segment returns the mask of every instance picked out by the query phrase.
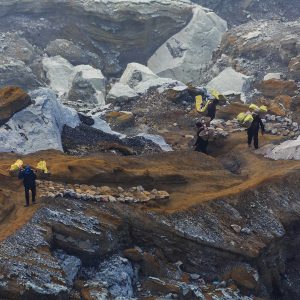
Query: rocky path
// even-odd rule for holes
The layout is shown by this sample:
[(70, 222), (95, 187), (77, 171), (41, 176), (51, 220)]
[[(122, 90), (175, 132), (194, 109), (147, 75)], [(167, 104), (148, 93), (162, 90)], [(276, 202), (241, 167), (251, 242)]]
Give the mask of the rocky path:
[(0, 225), (0, 241), (4, 240), (8, 237), (13, 234), (18, 230), (22, 228), (23, 226), (29, 222), (32, 217), (40, 207), (40, 204), (38, 203), (35, 205), (28, 208), (24, 207), (23, 199), (21, 200), (17, 199), (16, 201), (15, 199), (15, 208), (11, 213)]
[[(110, 198), (111, 202), (133, 203), (133, 199), (140, 199), (142, 205), (150, 204), (147, 209), (166, 211), (170, 213), (183, 210), (198, 204), (220, 198), (235, 195), (258, 186), (271, 179), (283, 176), (294, 169), (300, 169), (300, 162), (286, 161), (274, 161), (265, 159), (250, 150), (241, 142), (244, 137), (242, 132), (231, 136), (227, 148), (214, 154), (217, 158), (208, 157), (192, 152), (172, 153), (160, 155), (143, 158), (126, 158), (114, 157), (114, 162), (106, 155), (95, 158), (76, 159), (56, 153), (47, 154), (49, 164), (53, 175), (54, 184), (44, 184), (38, 190), (38, 195), (56, 197), (54, 192), (57, 187), (59, 194), (66, 189), (78, 198), (95, 198), (96, 201), (105, 202)], [(0, 187), (16, 191), (9, 196), (13, 203), (3, 200), (4, 206), (10, 215), (0, 223), (0, 240), (4, 239), (28, 222), (40, 206), (40, 204), (27, 208), (23, 208), (24, 200), (23, 190), (20, 182), (13, 178), (9, 177), (6, 171), (7, 167), (16, 157), (0, 158), (1, 181)], [(170, 201), (168, 193), (161, 192), (161, 200), (154, 200), (156, 196), (147, 191), (166, 190), (170, 193)], [(26, 160), (34, 165), (39, 156), (26, 156)], [(100, 186), (115, 186), (109, 193), (102, 192)], [(143, 190), (129, 191), (133, 185), (137, 186), (143, 185)], [(58, 182), (70, 182), (68, 186)], [(268, 142), (269, 138), (265, 137), (263, 141)], [(84, 184), (83, 191), (79, 183)], [(90, 192), (85, 193), (86, 187)], [(125, 191), (119, 189), (120, 185)]]

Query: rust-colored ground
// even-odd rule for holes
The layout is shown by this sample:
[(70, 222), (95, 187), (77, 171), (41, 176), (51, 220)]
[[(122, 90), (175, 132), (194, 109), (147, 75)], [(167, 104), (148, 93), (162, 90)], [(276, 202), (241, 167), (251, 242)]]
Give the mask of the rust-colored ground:
[[(244, 133), (238, 133), (230, 137), (222, 149), (215, 149), (212, 157), (190, 151), (167, 153), (150, 156), (136, 157), (121, 157), (109, 154), (103, 154), (91, 157), (80, 158), (68, 156), (55, 151), (44, 152), (23, 157), (24, 162), (35, 166), (42, 156), (46, 159), (51, 172), (51, 180), (74, 183), (84, 183), (97, 185), (128, 186), (142, 185), (148, 188), (157, 188), (166, 190), (171, 193), (171, 201), (164, 207), (156, 208), (167, 213), (188, 208), (205, 201), (211, 201), (218, 198), (236, 194), (264, 183), (283, 176), (292, 170), (300, 170), (300, 162), (292, 161), (274, 161), (266, 159), (252, 151), (243, 143), (245, 138)], [(15, 178), (10, 177), (7, 171), (10, 165), (19, 157), (14, 154), (0, 154), (0, 241), (14, 232), (27, 222), (38, 208), (40, 204), (27, 208), (23, 208), (24, 202), (23, 189), (21, 183)], [(224, 168), (221, 161), (236, 161), (239, 167), (238, 171), (240, 174), (234, 174)], [(262, 145), (275, 138), (266, 136), (261, 141)]]

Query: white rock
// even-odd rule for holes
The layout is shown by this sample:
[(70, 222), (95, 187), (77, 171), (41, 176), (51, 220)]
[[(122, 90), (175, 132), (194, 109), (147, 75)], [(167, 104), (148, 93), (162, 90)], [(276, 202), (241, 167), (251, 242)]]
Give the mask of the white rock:
[(106, 99), (108, 102), (115, 103), (121, 103), (128, 102), (134, 100), (138, 98), (138, 96), (137, 92), (127, 85), (120, 83), (115, 83), (112, 88), (109, 92)]
[(96, 115), (93, 117), (94, 121), (94, 125), (92, 127), (102, 131), (109, 134), (115, 135), (121, 138), (126, 138), (126, 135), (113, 131), (109, 125), (105, 120), (101, 119), (101, 114), (97, 115)]
[(61, 95), (68, 93), (70, 89), (75, 75), (74, 73), (73, 66), (65, 59), (60, 56), (56, 56), (50, 58), (46, 57), (42, 59), (43, 68), (49, 81), (50, 81), (50, 86), (53, 90)]
[(173, 151), (172, 147), (166, 143), (166, 142), (162, 136), (150, 134), (142, 133), (137, 135), (140, 136), (141, 136), (149, 140), (150, 140), (156, 144), (160, 146), (160, 147), (163, 151), (168, 152)]
[(73, 68), (73, 70), (77, 75), (80, 71), (82, 73), (81, 75), (83, 79), (84, 79), (90, 82), (96, 91), (105, 91), (106, 87), (106, 80), (101, 71), (101, 70), (93, 68), (92, 66), (88, 65), (78, 65)]
[(241, 226), (240, 226), (236, 224), (232, 224), (231, 227), (236, 233), (240, 233), (242, 229)]
[(257, 31), (250, 32), (243, 36), (246, 40), (248, 40), (256, 38), (260, 36), (261, 36), (261, 31), (259, 30), (255, 30)]
[(272, 159), (279, 160), (281, 159), (286, 160), (300, 160), (300, 135), (297, 140), (289, 140), (279, 145), (274, 147), (266, 156)]
[(92, 87), (92, 91), (88, 92), (92, 95), (85, 95), (89, 98), (94, 97), (98, 105), (105, 105), (106, 85), (106, 80), (101, 71), (92, 67), (88, 65), (79, 65), (75, 67), (71, 64), (65, 59), (60, 56), (54, 56), (56, 57), (45, 58), (42, 60), (43, 68), (50, 83), (50, 87), (61, 96), (68, 97), (73, 85), (73, 93), (74, 89), (78, 89), (74, 81), (75, 78), (87, 83)]
[(179, 86), (184, 88), (187, 86), (182, 83), (182, 82), (168, 78), (156, 78), (158, 79), (153, 79), (142, 82), (135, 87), (135, 91), (139, 94), (141, 95), (146, 93), (151, 89), (157, 89), (158, 93), (162, 93), (170, 88), (179, 87)]
[(266, 81), (272, 79), (280, 79), (278, 80), (282, 79), (283, 74), (281, 73), (269, 73), (265, 75), (263, 80)]
[(236, 72), (235, 70), (230, 67), (228, 67), (220, 73), (220, 74), (207, 84), (207, 88), (211, 89), (215, 89), (219, 91), (221, 93), (225, 94), (229, 91), (232, 91), (237, 94), (241, 94), (241, 100), (246, 103), (246, 98), (245, 94), (251, 87), (251, 85), (253, 81), (253, 77), (244, 75), (244, 74)]
[(66, 107), (59, 102), (54, 92), (46, 88), (42, 88), (34, 91), (30, 94), (35, 103), (29, 106), (25, 109), (17, 113), (4, 125), (0, 127), (0, 152), (11, 152), (11, 151), (22, 154), (27, 154), (42, 150), (53, 149), (62, 151), (61, 133), (65, 124), (73, 128), (79, 125), (80, 121), (75, 110)]
[(148, 65), (153, 72), (162, 77), (166, 77), (179, 80), (183, 82), (197, 82), (201, 81), (202, 75), (201, 71), (211, 62), (213, 51), (216, 50), (220, 43), (223, 34), (227, 29), (227, 23), (213, 12), (199, 6), (195, 6), (193, 10), (193, 16), (190, 22), (187, 26), (164, 43), (154, 54), (149, 60)]
[(145, 82), (145, 81), (158, 78), (158, 76), (153, 73), (148, 67), (141, 64), (135, 63), (131, 63), (127, 65), (127, 66), (119, 81), (121, 84), (128, 85), (129, 87), (134, 89), (140, 82)]

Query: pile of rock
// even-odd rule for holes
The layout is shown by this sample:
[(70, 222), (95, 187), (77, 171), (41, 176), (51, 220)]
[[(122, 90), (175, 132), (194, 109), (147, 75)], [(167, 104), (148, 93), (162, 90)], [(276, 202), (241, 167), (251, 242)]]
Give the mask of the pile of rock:
[(217, 119), (213, 119), (215, 120), (211, 121), (210, 126), (217, 132), (221, 135), (226, 136), (230, 133), (239, 132), (239, 131), (243, 131), (246, 129), (242, 127), (241, 127), (236, 119), (231, 120)]
[(286, 117), (278, 116), (267, 114), (264, 120), (266, 133), (272, 134), (275, 135), (281, 135), (286, 136), (292, 138), (296, 137), (300, 135), (300, 127), (298, 123), (297, 122), (293, 122), (292, 119)]
[(170, 198), (169, 192), (163, 191), (159, 191), (154, 189), (150, 192), (145, 190), (142, 186), (132, 187), (126, 190), (119, 186), (116, 190), (106, 186), (97, 187), (93, 185), (67, 184), (56, 183), (51, 181), (38, 181), (38, 185), (40, 193), (40, 198), (71, 198), (86, 201), (109, 202), (117, 202), (129, 204), (133, 203), (154, 205), (157, 204), (164, 204), (168, 202)]

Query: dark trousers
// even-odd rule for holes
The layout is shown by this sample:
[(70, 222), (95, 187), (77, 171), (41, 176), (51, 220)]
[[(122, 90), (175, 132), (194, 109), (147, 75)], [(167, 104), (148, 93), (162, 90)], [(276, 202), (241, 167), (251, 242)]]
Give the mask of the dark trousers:
[(33, 187), (25, 187), (25, 193), (26, 205), (29, 205), (30, 195), (30, 190), (32, 194), (32, 203), (35, 203), (36, 191), (36, 186), (31, 186)]
[(254, 141), (254, 145), (255, 149), (258, 149), (258, 135), (259, 131), (258, 130), (254, 130), (251, 128), (250, 127), (247, 131), (248, 139), (248, 145), (250, 146), (252, 142), (253, 139)]
[(195, 151), (201, 152), (207, 154), (207, 151), (208, 141), (206, 141), (199, 137), (197, 140)]

